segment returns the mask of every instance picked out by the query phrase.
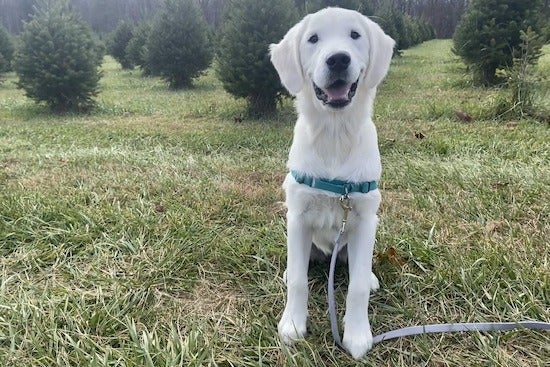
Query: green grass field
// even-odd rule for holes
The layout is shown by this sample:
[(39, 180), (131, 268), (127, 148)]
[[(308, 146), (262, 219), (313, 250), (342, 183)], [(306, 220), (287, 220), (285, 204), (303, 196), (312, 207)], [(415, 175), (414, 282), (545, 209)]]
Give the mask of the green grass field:
[[(10, 73), (0, 88), (0, 366), (357, 366), (356, 362), (333, 345), (326, 303), (327, 268), (319, 265), (310, 270), (310, 337), (289, 349), (282, 348), (275, 328), (284, 305), (285, 223), (281, 185), (295, 117), (291, 101), (285, 101), (280, 114), (268, 120), (233, 121), (246, 106), (227, 95), (211, 73), (200, 78), (194, 90), (173, 92), (157, 79), (140, 78), (138, 71), (123, 71), (107, 57), (97, 112), (82, 116), (54, 116), (24, 97), (14, 86), (15, 76)], [(374, 270), (381, 280), (381, 289), (371, 297), (370, 316), (374, 334), (401, 327), (427, 323), (537, 320), (550, 322), (550, 125), (532, 120), (496, 121), (482, 119), (496, 92), (472, 87), (463, 67), (450, 51), (450, 41), (431, 41), (410, 50), (393, 62), (390, 74), (380, 89), (373, 116), (378, 127), (384, 171), (381, 186), (383, 196)], [(422, 336), (384, 342), (372, 348), (362, 366), (549, 366), (550, 333), (524, 330), (502, 333), (470, 333)], [(337, 278), (339, 313), (343, 315), (347, 273), (340, 267)], [(547, 46), (539, 67), (540, 76), (550, 76), (550, 50)], [(454, 114), (459, 109), (472, 115), (475, 121), (463, 124)]]

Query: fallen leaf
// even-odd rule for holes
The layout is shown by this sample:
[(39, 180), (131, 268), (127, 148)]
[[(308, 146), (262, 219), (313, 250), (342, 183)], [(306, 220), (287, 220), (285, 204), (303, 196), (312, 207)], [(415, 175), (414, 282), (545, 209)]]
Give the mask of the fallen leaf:
[(388, 261), (394, 264), (399, 266), (403, 266), (407, 263), (406, 259), (398, 255), (396, 249), (393, 247), (389, 247), (389, 248), (382, 252), (378, 252), (376, 256), (376, 257), (379, 262), (383, 262)]
[(469, 123), (473, 121), (473, 118), (467, 113), (463, 111), (455, 111), (455, 114), (459, 119), (460, 120), (464, 122)]

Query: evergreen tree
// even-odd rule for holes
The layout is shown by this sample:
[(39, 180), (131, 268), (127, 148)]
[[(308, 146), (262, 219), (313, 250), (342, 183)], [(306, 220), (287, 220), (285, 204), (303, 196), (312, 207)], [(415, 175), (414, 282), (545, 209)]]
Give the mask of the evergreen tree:
[(11, 70), (11, 64), (13, 56), (14, 51), (14, 47), (11, 35), (1, 24), (0, 26), (0, 73), (7, 72)]
[(513, 62), (511, 67), (496, 71), (503, 77), (506, 88), (501, 89), (495, 99), (495, 113), (497, 117), (517, 118), (521, 118), (527, 115), (544, 120), (548, 120), (549, 115), (544, 106), (536, 103), (539, 98), (539, 93), (545, 89), (539, 87), (540, 81), (535, 72), (535, 65), (542, 53), (541, 49), (544, 44), (545, 38), (533, 32), (530, 27), (525, 31), (520, 31), (521, 43), (518, 50), (514, 54)]
[(141, 68), (143, 75), (152, 75), (152, 72), (150, 68), (147, 63), (147, 40), (151, 29), (151, 25), (147, 22), (143, 22), (136, 27), (132, 38), (129, 42), (126, 48), (126, 54), (128, 59), (132, 64)]
[(530, 26), (534, 31), (539, 32), (539, 16), (542, 12), (541, 0), (472, 0), (456, 29), (453, 39), (453, 52), (460, 56), (466, 64), (470, 67), (474, 74), (474, 80), (484, 85), (494, 85), (501, 81), (496, 74), (497, 69), (512, 66), (514, 50), (518, 50), (521, 43), (521, 30), (526, 31)]
[(247, 99), (250, 112), (257, 114), (273, 112), (276, 108), (276, 104), (279, 97), (284, 91), (277, 74), (270, 61), (268, 49), (269, 44), (278, 42), (295, 22), (297, 13), (292, 0), (235, 0), (230, 3), (226, 19), (223, 28), (217, 55), (217, 72), (225, 90), (237, 97), (242, 97)]
[(123, 69), (132, 69), (134, 66), (134, 64), (127, 54), (127, 47), (130, 41), (133, 37), (134, 30), (134, 26), (130, 23), (125, 21), (121, 21), (115, 30), (112, 37), (109, 49), (109, 53), (120, 63)]
[(44, 101), (52, 110), (60, 112), (69, 111), (79, 111), (87, 109), (93, 105), (93, 98), (98, 92), (98, 82), (101, 76), (99, 69), (102, 57), (98, 51), (98, 47), (88, 26), (74, 13), (70, 10), (68, 0), (45, 0), (40, 3), (30, 21), (24, 25), (24, 29), (21, 35), (19, 47), (16, 53), (14, 66), (19, 78), (18, 87), (24, 89), (28, 97), (38, 102)]
[(404, 50), (435, 37), (435, 32), (432, 26), (428, 24), (425, 20), (410, 15), (403, 12), (398, 6), (398, 2), (383, 2), (376, 5), (370, 4), (375, 10), (374, 20), (379, 23), (383, 30), (396, 41), (396, 51), (399, 55), (401, 50)]
[(194, 0), (166, 0), (163, 9), (153, 23), (146, 47), (147, 51), (146, 63), (153, 74), (160, 76), (168, 82), (171, 88), (176, 89), (191, 86), (192, 80), (210, 65), (212, 58), (212, 52), (208, 34), (209, 30), (202, 14)]

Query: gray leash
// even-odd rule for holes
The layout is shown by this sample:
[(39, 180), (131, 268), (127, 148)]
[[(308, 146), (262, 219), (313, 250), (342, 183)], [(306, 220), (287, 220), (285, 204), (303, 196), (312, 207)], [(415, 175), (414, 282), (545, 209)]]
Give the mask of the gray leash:
[[(407, 327), (391, 331), (378, 335), (373, 338), (373, 344), (377, 344), (386, 340), (408, 336), (432, 333), (455, 332), (476, 331), (480, 332), (485, 331), (506, 331), (525, 328), (535, 330), (550, 330), (550, 323), (535, 321), (521, 321), (519, 322), (472, 323), (457, 323), (435, 324)], [(328, 282), (328, 302), (331, 327), (334, 342), (340, 347), (344, 349), (339, 332), (334, 293), (334, 272), (342, 237), (345, 231), (348, 213), (351, 208), (348, 195), (344, 195), (339, 199), (344, 212), (344, 217), (342, 222), (342, 226), (335, 241), (335, 245), (331, 257)]]
[(335, 344), (344, 349), (339, 332), (334, 293), (334, 272), (335, 266), (337, 259), (339, 250), (341, 238), (344, 232), (341, 228), (337, 237), (331, 258), (329, 271), (328, 286), (328, 303), (331, 326), (332, 333)]

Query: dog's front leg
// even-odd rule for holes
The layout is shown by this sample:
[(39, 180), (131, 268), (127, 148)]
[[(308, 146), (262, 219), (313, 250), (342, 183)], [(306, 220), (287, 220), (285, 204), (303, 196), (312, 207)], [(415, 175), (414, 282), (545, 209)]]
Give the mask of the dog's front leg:
[(308, 291), (308, 268), (312, 242), (312, 232), (310, 228), (304, 224), (299, 215), (295, 215), (287, 214), (287, 264), (286, 275), (287, 295), (286, 306), (281, 319), (278, 325), (278, 331), (282, 341), (286, 344), (292, 344), (293, 340), (304, 338), (306, 334), (306, 330)]
[(378, 287), (378, 282), (372, 271), (372, 260), (377, 222), (377, 216), (374, 214), (365, 214), (365, 217), (361, 218), (359, 224), (353, 232), (349, 233), (348, 241), (349, 269), (349, 281), (348, 292), (346, 300), (346, 311), (344, 319), (345, 326), (343, 339), (343, 343), (345, 347), (355, 359), (360, 359), (371, 349), (373, 341), (368, 315), (368, 310), (369, 294), (371, 290)]

